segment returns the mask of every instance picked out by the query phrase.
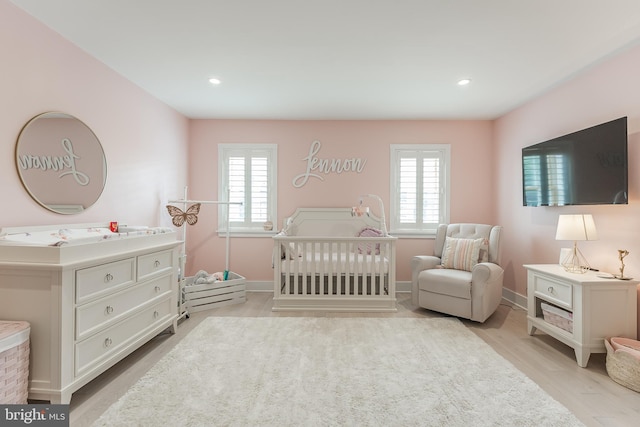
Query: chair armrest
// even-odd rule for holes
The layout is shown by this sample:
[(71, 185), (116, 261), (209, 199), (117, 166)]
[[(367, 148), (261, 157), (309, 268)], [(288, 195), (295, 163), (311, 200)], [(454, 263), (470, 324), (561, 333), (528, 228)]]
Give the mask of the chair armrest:
[(418, 305), (418, 276), (421, 271), (425, 270), (432, 269), (441, 264), (441, 258), (434, 256), (415, 256), (411, 258), (412, 284), (412, 300), (415, 305)]
[(500, 303), (502, 296), (504, 269), (498, 265), (493, 263), (485, 262), (474, 265), (472, 269), (471, 302), (472, 300), (472, 313), (471, 320), (483, 322), (494, 312)]
[(504, 271), (499, 265), (492, 263), (486, 262), (475, 264), (475, 266), (472, 269), (472, 283), (474, 284), (478, 283), (478, 284), (490, 282), (493, 282), (498, 279), (501, 279)]
[(423, 270), (432, 269), (441, 264), (441, 260), (439, 257), (431, 256), (414, 256), (411, 260), (411, 268), (412, 272), (417, 273)]

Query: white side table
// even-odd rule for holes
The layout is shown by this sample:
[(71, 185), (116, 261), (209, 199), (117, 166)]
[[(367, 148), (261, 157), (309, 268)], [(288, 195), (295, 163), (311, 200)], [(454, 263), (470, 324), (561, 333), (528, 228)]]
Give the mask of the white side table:
[[(604, 338), (614, 336), (637, 339), (637, 285), (640, 281), (611, 279), (598, 277), (598, 273), (590, 271), (584, 274), (567, 273), (562, 266), (557, 264), (545, 264), (541, 265), (523, 265), (527, 269), (528, 321), (528, 332), (531, 336), (538, 329), (550, 335), (574, 349), (578, 365), (586, 368), (591, 353), (606, 353)], [(541, 305), (543, 301), (573, 313), (573, 332), (569, 332), (549, 323), (544, 320)]]

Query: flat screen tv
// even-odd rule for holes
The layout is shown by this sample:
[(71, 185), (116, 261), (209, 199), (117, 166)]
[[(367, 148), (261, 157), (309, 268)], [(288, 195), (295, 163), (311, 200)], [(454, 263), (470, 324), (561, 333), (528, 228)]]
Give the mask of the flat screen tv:
[(533, 206), (596, 205), (601, 204), (628, 204), (627, 116), (611, 121), (530, 146), (522, 149), (523, 193), (523, 206)]

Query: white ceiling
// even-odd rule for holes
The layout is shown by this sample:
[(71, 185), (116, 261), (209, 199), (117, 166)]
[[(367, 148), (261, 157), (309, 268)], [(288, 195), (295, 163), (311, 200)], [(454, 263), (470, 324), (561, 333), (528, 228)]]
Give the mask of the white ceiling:
[[(492, 119), (500, 116), (616, 52), (640, 41), (640, 0), (200, 0), (11, 0), (11, 1), (143, 89), (190, 118), (307, 119)], [(455, 83), (462, 78), (471, 78), (473, 83), (463, 88)], [(207, 78), (217, 76), (223, 83), (212, 87)]]

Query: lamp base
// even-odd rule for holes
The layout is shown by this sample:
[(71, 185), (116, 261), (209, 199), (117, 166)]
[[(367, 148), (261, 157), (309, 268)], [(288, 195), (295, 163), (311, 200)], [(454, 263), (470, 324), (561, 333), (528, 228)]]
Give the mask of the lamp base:
[(574, 241), (574, 246), (561, 263), (561, 264), (567, 272), (579, 274), (583, 274), (590, 270), (590, 266), (589, 264), (577, 247), (576, 243)]

